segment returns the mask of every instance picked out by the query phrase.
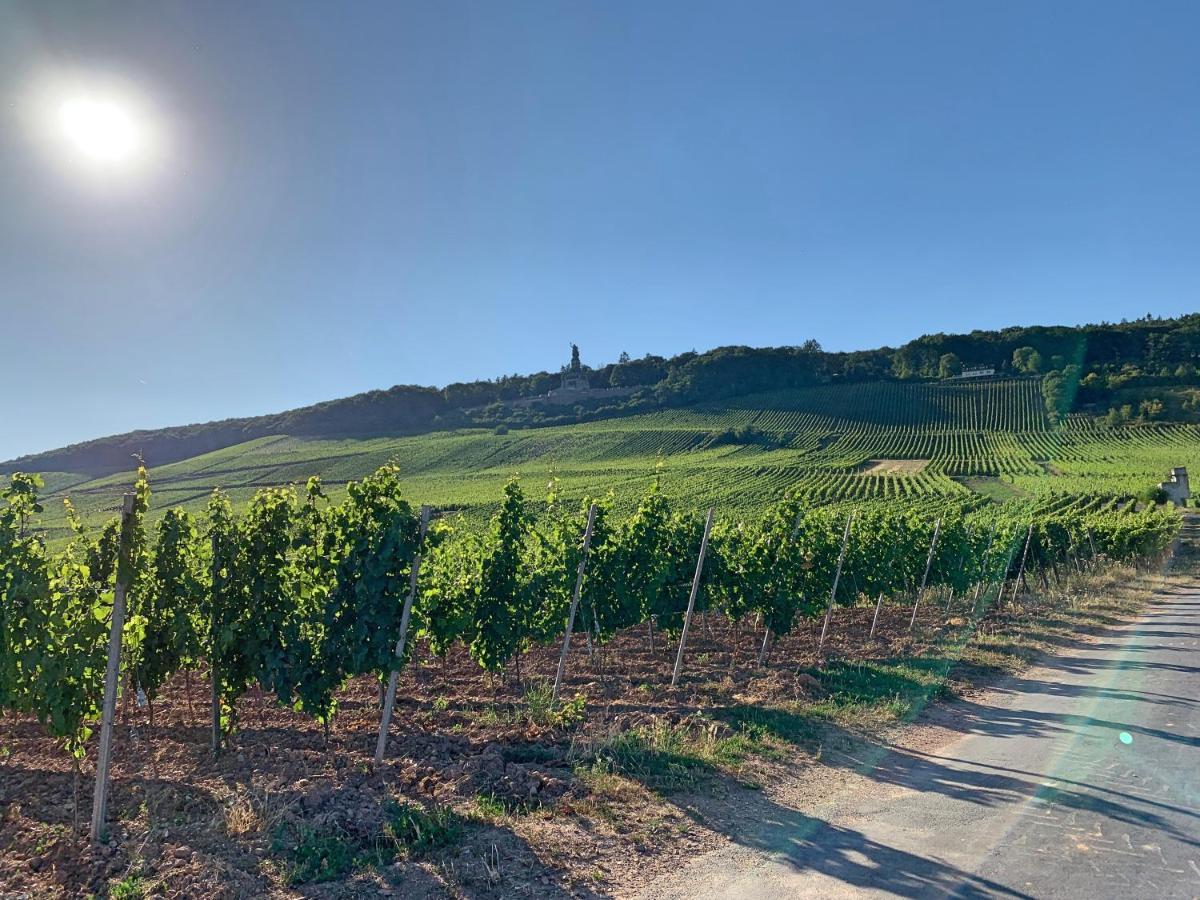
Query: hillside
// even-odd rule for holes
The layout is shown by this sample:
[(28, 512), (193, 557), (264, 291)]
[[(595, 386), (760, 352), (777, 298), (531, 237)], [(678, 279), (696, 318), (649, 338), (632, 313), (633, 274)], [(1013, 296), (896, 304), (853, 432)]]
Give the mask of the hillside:
[[(1119, 425), (1128, 422), (1200, 422), (1200, 313), (1183, 317), (1075, 327), (1025, 327), (960, 335), (930, 334), (899, 347), (840, 353), (825, 353), (814, 340), (800, 346), (772, 348), (726, 347), (668, 358), (648, 356), (580, 370), (591, 390), (561, 392), (562, 373), (543, 372), (443, 387), (398, 386), (270, 415), (135, 432), (105, 437), (0, 463), (0, 473), (16, 471), (69, 472), (98, 476), (125, 471), (136, 453), (155, 466), (176, 462), (259, 438), (281, 435), (303, 438), (388, 438), (470, 428), (516, 429), (602, 421), (658, 411), (709, 408), (756, 409), (757, 397), (799, 389), (874, 384), (904, 407), (918, 394), (888, 393), (894, 389), (949, 383), (966, 365), (994, 368), (998, 376), (1037, 379), (1042, 394), (1021, 407), (1027, 419), (1008, 421), (985, 409), (966, 428), (1035, 429), (1042, 427), (1039, 404), (1061, 416), (1075, 411)], [(937, 410), (909, 409), (887, 413), (886, 401), (869, 400), (866, 411), (836, 413), (882, 424), (924, 425)], [(821, 403), (819, 392), (804, 400), (780, 399), (781, 411), (814, 411)], [(928, 394), (949, 404), (958, 395)], [(840, 402), (859, 394), (829, 394)]]
[[(157, 511), (176, 504), (196, 511), (216, 486), (227, 490), (235, 501), (244, 501), (259, 487), (300, 482), (318, 473), (335, 496), (347, 480), (360, 478), (391, 459), (399, 462), (411, 497), (480, 520), (498, 501), (503, 483), (518, 472), (530, 498), (541, 498), (554, 477), (568, 496), (613, 492), (620, 506), (629, 503), (661, 471), (666, 495), (698, 509), (713, 503), (724, 511), (753, 510), (791, 490), (818, 504), (840, 501), (964, 495), (971, 491), (1001, 498), (1063, 492), (1135, 496), (1164, 478), (1173, 465), (1200, 467), (1200, 428), (1192, 425), (1149, 424), (1108, 428), (1080, 415), (1053, 425), (1046, 413), (1037, 379), (1020, 378), (934, 384), (894, 382), (830, 385), (753, 394), (727, 404), (702, 404), (580, 424), (497, 433), (479, 428), (380, 438), (312, 438), (289, 435), (267, 436), (150, 469)], [(133, 475), (128, 471), (93, 479), (88, 473), (52, 472), (44, 476), (54, 497), (69, 494), (86, 518), (96, 520), (110, 514)], [(57, 503), (47, 503), (52, 530), (65, 527)]]

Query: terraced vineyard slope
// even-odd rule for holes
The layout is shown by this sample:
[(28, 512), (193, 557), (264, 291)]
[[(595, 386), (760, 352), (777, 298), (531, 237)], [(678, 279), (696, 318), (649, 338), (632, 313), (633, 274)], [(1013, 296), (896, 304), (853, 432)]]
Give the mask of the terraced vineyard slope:
[[(659, 470), (667, 497), (697, 510), (713, 503), (726, 512), (753, 511), (791, 491), (815, 504), (897, 498), (967, 496), (974, 492), (1003, 499), (1062, 492), (1128, 498), (1160, 481), (1172, 465), (1200, 466), (1200, 429), (1192, 425), (1143, 425), (1106, 428), (1081, 415), (1052, 426), (1045, 413), (1037, 378), (937, 384), (875, 383), (824, 386), (750, 395), (724, 405), (706, 404), (595, 422), (494, 433), (490, 430), (466, 429), (395, 438), (355, 439), (308, 439), (285, 435), (265, 437), (160, 467), (147, 458), (158, 496), (157, 513), (176, 505), (198, 511), (216, 486), (227, 490), (236, 504), (260, 487), (300, 482), (317, 473), (332, 491), (394, 459), (400, 465), (407, 494), (480, 521), (495, 508), (504, 482), (516, 472), (530, 497), (538, 498), (554, 476), (567, 496), (613, 491), (618, 508), (631, 505)], [(86, 521), (105, 518), (132, 477), (132, 471), (96, 479), (72, 473), (47, 473), (48, 512), (58, 514), (57, 496), (70, 494)], [(65, 519), (50, 516), (49, 528), (65, 537)]]

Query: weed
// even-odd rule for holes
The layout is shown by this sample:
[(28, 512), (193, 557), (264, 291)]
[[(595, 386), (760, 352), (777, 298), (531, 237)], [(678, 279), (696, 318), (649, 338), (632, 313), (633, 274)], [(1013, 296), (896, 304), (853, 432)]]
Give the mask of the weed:
[(474, 811), (482, 820), (490, 822), (503, 818), (507, 811), (504, 803), (493, 795), (487, 795), (477, 794), (474, 799)]
[(130, 874), (118, 881), (112, 882), (109, 887), (108, 896), (114, 900), (141, 900), (145, 895), (145, 886), (141, 876), (136, 874)]
[(632, 729), (611, 736), (592, 748), (587, 761), (593, 774), (614, 773), (633, 779), (656, 791), (669, 792), (691, 788), (713, 768), (711, 757), (683, 727), (660, 724)]
[(259, 831), (274, 831), (295, 804), (297, 799), (288, 800), (282, 793), (273, 793), (269, 790), (244, 789), (239, 788), (220, 809), (221, 823), (227, 835), (238, 836)]
[(463, 824), (461, 818), (448, 807), (436, 806), (428, 810), (414, 804), (395, 805), (390, 811), (388, 822), (385, 827), (385, 833), (394, 844), (396, 849), (412, 856), (420, 856), (434, 850), (457, 845), (461, 838)]
[(587, 763), (577, 765), (574, 770), (574, 774), (587, 788), (589, 793), (593, 798), (625, 802), (636, 797), (639, 790), (633, 780), (613, 771), (609, 763), (599, 760), (593, 760)]
[(284, 872), (284, 879), (289, 884), (297, 884), (335, 880), (344, 876), (352, 870), (355, 864), (356, 848), (340, 829), (322, 829), (304, 825), (288, 824), (277, 827), (272, 844), (272, 851), (285, 857), (289, 863)]
[(222, 813), (225, 832), (231, 836), (238, 836), (259, 830), (262, 824), (261, 816), (248, 796), (242, 793), (234, 798), (229, 805), (223, 808)]
[(548, 725), (554, 711), (553, 692), (551, 684), (545, 680), (540, 680), (528, 686), (523, 697), (529, 721), (537, 725)]
[(569, 727), (583, 721), (586, 714), (586, 697), (580, 693), (570, 700), (564, 703), (552, 713), (552, 724), (558, 727)]
[(40, 855), (44, 853), (54, 845), (64, 834), (66, 830), (64, 825), (54, 825), (47, 829), (47, 832), (41, 836), (35, 846), (33, 851), (35, 855)]
[(547, 681), (543, 680), (534, 683), (526, 691), (523, 698), (526, 708), (526, 714), (530, 723), (541, 726), (562, 727), (569, 727), (582, 721), (585, 717), (586, 699), (583, 695), (577, 695), (571, 700), (556, 706), (554, 702), (552, 685)]
[(476, 713), (474, 717), (478, 725), (486, 727), (496, 727), (508, 725), (512, 718), (508, 712), (497, 707), (489, 705), (483, 708)]

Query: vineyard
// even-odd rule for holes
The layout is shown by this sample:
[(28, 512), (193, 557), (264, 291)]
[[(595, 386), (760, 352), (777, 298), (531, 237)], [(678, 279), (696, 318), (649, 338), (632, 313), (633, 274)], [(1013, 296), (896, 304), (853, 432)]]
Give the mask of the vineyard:
[[(270, 742), (310, 721), (327, 746), (360, 748), (356, 735), (373, 732), (374, 770), (392, 767), (397, 744), (414, 754), (412, 717), (482, 691), (509, 697), (552, 731), (577, 727), (601, 684), (609, 705), (623, 692), (663, 710), (704, 707), (719, 655), (722, 677), (737, 685), (806, 665), (823, 678), (863, 644), (910, 648), (954, 625), (968, 633), (1037, 592), (1164, 554), (1181, 527), (1177, 512), (1133, 501), (1149, 480), (1194, 452), (1195, 429), (1165, 426), (1102, 430), (1080, 421), (1049, 429), (1025, 381), (953, 387), (845, 386), (757, 397), (743, 409), (683, 410), (511, 434), (472, 431), (390, 439), (326, 441), (267, 438), (172, 465), (93, 481), (61, 473), (13, 474), (0, 495), (0, 713), (37, 725), (71, 769), (71, 833), (80, 834), (81, 785), (91, 779), (93, 832), (101, 838), (114, 822), (102, 798), (110, 763), (125, 773), (113, 789), (130, 791), (126, 754), (141, 750), (112, 734), (144, 710), (152, 734), (166, 707), (175, 721), (206, 722), (177, 739), (182, 752), (227, 760), (268, 744), (259, 762), (270, 770)], [(522, 808), (564, 795), (544, 771), (503, 764), (476, 792)], [(675, 739), (652, 723), (630, 733), (638, 740)], [(588, 757), (590, 766), (622, 766), (610, 750)], [(406, 709), (404, 727), (389, 727), (395, 709)], [(404, 783), (426, 778), (404, 762)], [(266, 729), (273, 708), (290, 717)]]
[(120, 645), (128, 686), (151, 707), (167, 678), (203, 662), (213, 674), (213, 748), (238, 725), (238, 700), (254, 685), (328, 726), (337, 711), (337, 691), (351, 678), (366, 674), (383, 680), (404, 662), (395, 649), (407, 630), (436, 657), (459, 645), (487, 672), (502, 673), (531, 647), (563, 641), (563, 666), (567, 666), (571, 626), (584, 634), (590, 652), (624, 629), (643, 628), (679, 644), (679, 667), (685, 663), (684, 640), (693, 613), (715, 611), (733, 623), (763, 629), (760, 665), (769, 659), (770, 645), (804, 619), (829, 618), (836, 605), (913, 603), (913, 617), (926, 592), (947, 593), (974, 614), (1004, 596), (1013, 580), (1054, 577), (1101, 560), (1131, 560), (1163, 553), (1180, 525), (1176, 513), (1092, 497), (1056, 497), (1033, 504), (1004, 506), (972, 498), (927, 499), (919, 503), (813, 507), (800, 498), (785, 498), (756, 519), (708, 519), (674, 508), (654, 485), (627, 516), (617, 515), (610, 497), (576, 504), (561, 499), (554, 483), (542, 514), (533, 516), (517, 481), (510, 481), (484, 533), (442, 517), (427, 530), (404, 496), (398, 468), (388, 465), (348, 487), (342, 502), (330, 503), (316, 477), (303, 489), (269, 488), (258, 491), (240, 514), (217, 492), (200, 518), (173, 507), (152, 530), (146, 523), (151, 488), (142, 469), (125, 515), (91, 534), (67, 505), (74, 538), (59, 552), (49, 552), (38, 528), (39, 478), (16, 474), (6, 489), (0, 534), (0, 705), (36, 717), (78, 758), (83, 755), (100, 710), (114, 590), (129, 599)]

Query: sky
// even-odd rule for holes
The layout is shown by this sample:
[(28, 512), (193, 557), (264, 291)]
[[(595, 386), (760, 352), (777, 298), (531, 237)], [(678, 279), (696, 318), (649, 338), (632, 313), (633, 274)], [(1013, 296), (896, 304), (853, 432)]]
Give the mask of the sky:
[[(587, 364), (733, 344), (784, 345), (815, 338), (832, 351), (899, 344), (922, 334), (1030, 324), (1071, 324), (1195, 311), (1200, 277), (1200, 53), (1200, 4), (1085, 2), (726, 2), (615, 0), (539, 2), (182, 2), (7, 0), (0, 5), (0, 368), (7, 389), (0, 424), (0, 459), (126, 430), (272, 412), (394, 384), (442, 384), (560, 367), (577, 341)], [(143, 136), (141, 155), (112, 168), (64, 151), (61, 115), (72, 96), (115, 98)]]

